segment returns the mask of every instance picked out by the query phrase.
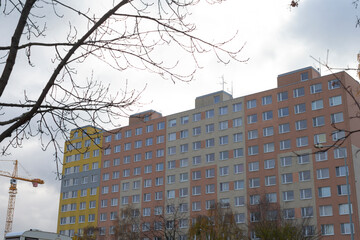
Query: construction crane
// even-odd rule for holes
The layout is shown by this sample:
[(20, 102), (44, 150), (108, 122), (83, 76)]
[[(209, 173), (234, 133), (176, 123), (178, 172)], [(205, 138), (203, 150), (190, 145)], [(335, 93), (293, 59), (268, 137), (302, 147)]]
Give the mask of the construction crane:
[(17, 191), (17, 180), (20, 180), (30, 182), (34, 185), (32, 186), (37, 188), (38, 184), (44, 184), (44, 181), (40, 179), (31, 179), (23, 177), (19, 177), (18, 174), (18, 160), (0, 160), (2, 162), (11, 162), (14, 164), (14, 168), (12, 173), (0, 170), (0, 176), (2, 176), (10, 178), (9, 197), (7, 212), (5, 228), (5, 234), (12, 231), (13, 216), (14, 214), (15, 202)]

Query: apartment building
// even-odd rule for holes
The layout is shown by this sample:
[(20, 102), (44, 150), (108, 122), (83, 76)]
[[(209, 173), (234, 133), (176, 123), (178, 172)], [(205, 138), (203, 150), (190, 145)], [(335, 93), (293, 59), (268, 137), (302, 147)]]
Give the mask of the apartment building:
[[(279, 75), (277, 88), (237, 98), (228, 93), (221, 91), (198, 97), (195, 101), (195, 108), (164, 117), (159, 112), (149, 111), (130, 116), (128, 126), (106, 131), (87, 127), (71, 130), (71, 141), (66, 143), (67, 150), (64, 155), (64, 165), (59, 210), (58, 231), (68, 235), (81, 234), (81, 229), (87, 225), (100, 227), (100, 238), (109, 239), (115, 233), (114, 222), (119, 216), (121, 210), (130, 206), (138, 210), (135, 214), (143, 216), (143, 224), (135, 230), (145, 232), (153, 224), (154, 215), (173, 214), (175, 208), (182, 212), (177, 224), (181, 230), (180, 239), (185, 239), (191, 221), (199, 214), (205, 214), (216, 203), (233, 209), (236, 222), (244, 225), (249, 222), (258, 221), (259, 214), (249, 209), (264, 198), (269, 202), (279, 204), (284, 218), (293, 219), (310, 219), (304, 231), (311, 235), (316, 229), (321, 231), (324, 239), (349, 239), (351, 226), (350, 222), (345, 160), (348, 167), (352, 220), (355, 233), (359, 233), (359, 175), (360, 165), (357, 155), (360, 145), (360, 137), (354, 133), (340, 146), (321, 153), (317, 147), (331, 145), (346, 135), (344, 130), (352, 130), (359, 126), (358, 119), (352, 117), (358, 114), (354, 101), (341, 85), (351, 88), (357, 94), (360, 85), (345, 72), (324, 76), (311, 67), (301, 69)], [(96, 138), (90, 138), (91, 134), (82, 135), (84, 130), (96, 132)], [(86, 176), (94, 181), (82, 180)], [(93, 153), (100, 150), (99, 155)]]

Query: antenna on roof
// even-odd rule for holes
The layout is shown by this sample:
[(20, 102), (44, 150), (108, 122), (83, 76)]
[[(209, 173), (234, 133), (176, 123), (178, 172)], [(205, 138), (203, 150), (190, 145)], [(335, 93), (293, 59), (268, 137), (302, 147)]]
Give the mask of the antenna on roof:
[(227, 83), (224, 78), (224, 76), (223, 74), (220, 78), (223, 80), (219, 83), (222, 84), (222, 89), (224, 92), (225, 84)]

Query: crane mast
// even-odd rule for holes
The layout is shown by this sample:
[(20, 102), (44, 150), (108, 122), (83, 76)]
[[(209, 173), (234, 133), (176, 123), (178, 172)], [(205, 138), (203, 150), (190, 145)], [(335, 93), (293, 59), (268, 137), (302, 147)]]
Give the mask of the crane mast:
[(32, 186), (37, 188), (38, 184), (44, 184), (44, 181), (40, 179), (30, 179), (18, 176), (18, 160), (0, 160), (1, 161), (12, 161), (14, 165), (14, 168), (12, 174), (8, 172), (0, 170), (0, 176), (9, 177), (10, 179), (9, 196), (7, 212), (6, 218), (5, 231), (5, 235), (9, 232), (13, 231), (12, 230), (13, 219), (14, 213), (16, 196), (17, 192), (17, 180), (21, 180), (30, 182), (34, 185)]

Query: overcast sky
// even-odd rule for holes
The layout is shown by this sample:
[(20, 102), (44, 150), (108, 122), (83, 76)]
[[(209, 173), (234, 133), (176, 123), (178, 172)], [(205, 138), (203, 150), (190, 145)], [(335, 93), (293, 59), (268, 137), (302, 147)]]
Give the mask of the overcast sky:
[[(228, 0), (221, 4), (208, 5), (202, 4), (190, 10), (199, 30), (199, 34), (211, 40), (221, 40), (231, 36), (238, 30), (235, 44), (240, 46), (246, 42), (245, 48), (239, 57), (244, 59), (249, 58), (247, 63), (234, 62), (225, 66), (218, 63), (214, 57), (200, 58), (202, 68), (196, 72), (194, 81), (187, 83), (166, 81), (156, 76), (146, 74), (140, 71), (129, 71), (125, 73), (121, 73), (92, 68), (95, 79), (113, 79), (124, 78), (128, 79), (130, 87), (140, 90), (147, 86), (140, 99), (141, 104), (133, 108), (134, 113), (151, 109), (161, 112), (164, 116), (194, 108), (195, 97), (217, 91), (222, 90), (221, 80), (223, 76), (226, 82), (225, 90), (233, 93), (234, 98), (276, 87), (277, 75), (308, 66), (319, 68), (319, 64), (309, 56), (326, 61), (328, 51), (328, 63), (334, 67), (357, 67), (356, 56), (360, 49), (360, 28), (355, 28), (356, 16), (360, 14), (360, 10), (356, 10), (352, 4), (352, 0), (301, 0), (298, 8), (290, 9), (289, 4), (290, 0), (241, 0)], [(41, 185), (37, 188), (33, 188), (31, 183), (19, 182), (16, 203), (13, 227), (13, 231), (20, 231), (33, 228), (49, 231), (56, 231), (60, 184), (56, 179), (56, 166), (53, 160), (52, 151), (43, 152), (37, 139), (30, 140), (21, 148), (12, 150), (12, 155), (0, 159), (18, 159), (32, 177), (44, 179), (46, 185)], [(9, 179), (0, 176), (0, 237), (4, 229), (8, 197)], [(14, 18), (2, 18), (0, 12), (0, 46), (5, 45), (9, 40), (5, 33), (13, 31)], [(40, 71), (34, 71), (30, 82), (22, 80), (21, 84), (41, 87), (41, 79), (46, 79)], [(18, 96), (11, 91), (20, 88), (17, 84), (11, 84), (8, 89), (8, 98)], [(0, 163), (0, 170), (12, 171), (12, 164)], [(163, 53), (164, 59), (171, 59), (175, 53), (170, 50)], [(23, 78), (21, 70), (26, 64), (25, 60), (15, 73)], [(321, 68), (322, 75), (330, 74), (325, 68)], [(24, 171), (20, 169), (20, 174), (27, 176)], [(355, 78), (356, 72), (348, 72)], [(123, 124), (127, 125), (127, 120), (123, 119)]]

